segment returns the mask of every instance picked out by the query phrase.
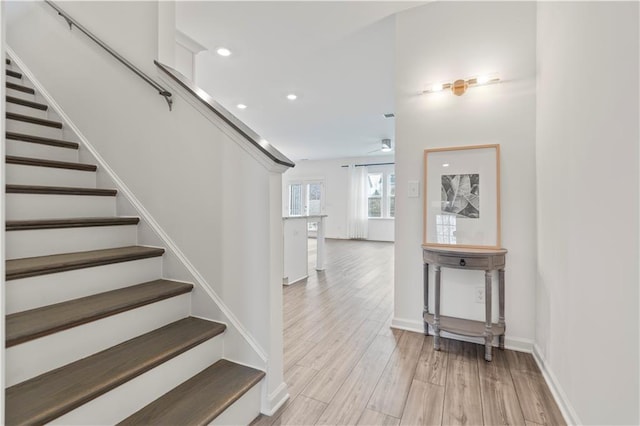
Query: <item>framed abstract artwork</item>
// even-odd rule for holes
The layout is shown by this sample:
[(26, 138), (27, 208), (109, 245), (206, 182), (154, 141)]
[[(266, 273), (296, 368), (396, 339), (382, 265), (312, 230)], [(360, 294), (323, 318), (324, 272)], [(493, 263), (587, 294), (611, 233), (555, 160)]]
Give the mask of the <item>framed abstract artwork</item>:
[(424, 170), (423, 244), (427, 246), (450, 246), (464, 248), (501, 248), (500, 199), (500, 145), (484, 145), (428, 149), (424, 150)]

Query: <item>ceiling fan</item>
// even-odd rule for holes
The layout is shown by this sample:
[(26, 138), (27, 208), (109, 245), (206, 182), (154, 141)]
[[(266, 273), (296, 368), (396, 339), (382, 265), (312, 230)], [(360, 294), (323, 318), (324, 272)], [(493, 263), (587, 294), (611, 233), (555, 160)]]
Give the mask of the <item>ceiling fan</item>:
[(381, 151), (382, 152), (390, 152), (394, 149), (392, 149), (392, 144), (391, 139), (386, 138), (381, 140), (381, 147), (377, 149), (368, 152), (368, 154)]

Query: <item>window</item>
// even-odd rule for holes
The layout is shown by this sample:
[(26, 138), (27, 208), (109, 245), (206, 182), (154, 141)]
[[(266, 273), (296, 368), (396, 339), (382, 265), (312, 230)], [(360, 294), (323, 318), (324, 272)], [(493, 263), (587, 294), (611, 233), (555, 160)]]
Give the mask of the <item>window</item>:
[(302, 195), (303, 185), (298, 183), (289, 185), (289, 216), (299, 216), (303, 215), (303, 210)]
[(372, 173), (367, 175), (368, 201), (368, 217), (382, 217), (382, 206), (383, 184), (383, 173)]
[(377, 171), (367, 174), (368, 218), (395, 218), (395, 173), (392, 171)]
[(388, 212), (388, 217), (395, 217), (395, 174), (391, 172), (388, 176), (387, 184)]
[(318, 215), (322, 214), (324, 210), (323, 204), (324, 192), (324, 184), (322, 180), (306, 180), (302, 181), (296, 181), (288, 183), (288, 215), (291, 216)]
[(308, 201), (308, 215), (317, 215), (321, 214), (322, 187), (322, 183), (318, 182), (308, 183), (307, 191)]

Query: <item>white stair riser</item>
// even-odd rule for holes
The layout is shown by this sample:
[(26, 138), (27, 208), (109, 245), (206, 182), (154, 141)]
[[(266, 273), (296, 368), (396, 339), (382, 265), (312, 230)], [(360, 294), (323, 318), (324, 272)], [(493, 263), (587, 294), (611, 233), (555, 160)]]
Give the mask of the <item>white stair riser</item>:
[(212, 421), (209, 425), (248, 425), (260, 414), (261, 394), (261, 387), (264, 382), (264, 380), (255, 385), (247, 392)]
[(9, 314), (108, 291), (158, 279), (162, 276), (162, 257), (152, 258), (81, 269), (7, 281), (5, 285), (5, 313)]
[(6, 155), (20, 156), (25, 157), (60, 161), (71, 162), (78, 162), (78, 150), (74, 149), (58, 147), (28, 142), (6, 139)]
[(14, 132), (36, 136), (57, 139), (63, 139), (64, 134), (62, 129), (30, 123), (18, 120), (8, 119), (6, 121), (6, 130), (10, 132)]
[(6, 96), (10, 96), (14, 97), (31, 101), (35, 101), (36, 97), (35, 94), (26, 93), (18, 90), (8, 88), (7, 87), (5, 92)]
[(6, 220), (19, 220), (53, 218), (99, 217), (115, 216), (116, 210), (115, 196), (68, 195), (48, 194), (6, 194)]
[(6, 259), (14, 259), (63, 253), (85, 251), (137, 245), (137, 226), (133, 225), (121, 226), (109, 226), (51, 229), (9, 231), (5, 233)]
[(12, 184), (58, 186), (96, 188), (96, 172), (87, 171), (37, 166), (11, 164), (7, 164), (6, 169), (6, 184)]
[(138, 336), (179, 320), (188, 316), (190, 312), (190, 294), (184, 294), (179, 296), (164, 300), (62, 331), (11, 347), (6, 349), (6, 359), (11, 368), (6, 370), (6, 386), (10, 386), (21, 382), (111, 347)]
[(6, 102), (6, 111), (35, 117), (40, 118), (47, 119), (47, 111), (45, 111), (38, 109), (18, 104), (11, 102)]
[(113, 424), (121, 421), (214, 363), (222, 357), (223, 345), (221, 336), (217, 336), (156, 367), (101, 396), (66, 414), (52, 421), (51, 424), (66, 425)]

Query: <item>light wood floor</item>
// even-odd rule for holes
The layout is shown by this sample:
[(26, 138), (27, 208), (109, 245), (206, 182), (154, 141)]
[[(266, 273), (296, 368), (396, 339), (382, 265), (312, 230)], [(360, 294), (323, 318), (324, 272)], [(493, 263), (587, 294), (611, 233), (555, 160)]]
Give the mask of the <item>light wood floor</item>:
[[(445, 339), (442, 351), (433, 351), (433, 337), (390, 328), (393, 300), (393, 243), (386, 243), (327, 240), (327, 267), (325, 272), (316, 272), (310, 259), (310, 277), (304, 282), (284, 287), (284, 324), (285, 380), (289, 387), (290, 399), (273, 417), (259, 416), (253, 425), (311, 425), (315, 424), (406, 425), (557, 425), (565, 423), (532, 356), (519, 352), (494, 350), (494, 359), (490, 364), (483, 360), (483, 346)], [(310, 252), (315, 253), (315, 241), (310, 239)]]

